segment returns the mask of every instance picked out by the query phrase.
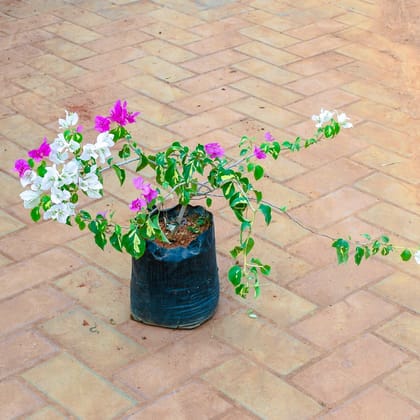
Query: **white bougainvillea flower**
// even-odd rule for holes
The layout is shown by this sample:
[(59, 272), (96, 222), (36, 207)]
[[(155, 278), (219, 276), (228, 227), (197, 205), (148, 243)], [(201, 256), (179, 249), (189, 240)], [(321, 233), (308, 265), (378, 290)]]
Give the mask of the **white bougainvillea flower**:
[(98, 156), (97, 151), (96, 153), (96, 148), (94, 144), (88, 143), (83, 146), (83, 150), (81, 156), (80, 154), (80, 159), (83, 161), (87, 161), (92, 158), (96, 160)]
[(46, 167), (46, 172), (44, 176), (42, 177), (41, 188), (44, 191), (51, 189), (51, 188), (59, 179), (59, 174), (56, 168), (56, 167), (55, 163), (54, 165), (50, 167)]
[(420, 264), (420, 250), (416, 251), (414, 254), (414, 258), (417, 264)]
[(336, 111), (337, 118), (337, 122), (339, 123), (342, 128), (352, 128), (353, 126), (353, 125), (349, 120), (349, 119), (345, 113), (340, 113), (340, 114)]
[(61, 202), (65, 201), (69, 200), (71, 196), (70, 192), (55, 185), (51, 187), (51, 201), (56, 204), (63, 203)]
[(50, 161), (51, 161), (55, 164), (62, 164), (66, 162), (69, 157), (69, 153), (68, 155), (67, 151), (61, 152), (57, 152), (52, 150), (49, 157)]
[(36, 173), (35, 172), (31, 170), (27, 170), (20, 179), (21, 184), (24, 188), (25, 187), (29, 185), (33, 182), (36, 177)]
[(102, 132), (104, 133), (100, 133), (97, 137), (97, 140), (95, 144), (95, 149), (98, 155), (99, 159), (101, 163), (105, 163), (107, 157), (111, 156), (111, 152), (109, 149), (115, 144), (113, 140), (114, 135), (107, 132)]
[(51, 144), (50, 147), (52, 151), (61, 152), (65, 151), (68, 147), (68, 144), (64, 137), (65, 136), (61, 133), (58, 134), (58, 135)]
[(24, 208), (29, 209), (31, 209), (39, 205), (40, 201), (41, 191), (26, 190), (20, 194), (20, 198), (24, 201)]
[(68, 142), (68, 147), (71, 152), (73, 153), (77, 152), (80, 148), (81, 147), (79, 143), (73, 140), (70, 140), (69, 144)]
[(31, 190), (36, 191), (42, 191), (42, 186), (43, 178), (37, 175), (33, 178), (31, 186)]
[(91, 198), (101, 198), (102, 196), (101, 191), (103, 188), (103, 186), (99, 180), (98, 176), (93, 172), (91, 172), (86, 175), (80, 178), (79, 181), (79, 187)]
[(69, 113), (66, 109), (65, 114), (66, 112), (66, 118), (64, 119), (60, 119), (58, 120), (60, 128), (65, 129), (72, 127), (72, 126), (76, 126), (78, 122), (78, 114), (76, 113)]
[(334, 116), (334, 112), (322, 109), (319, 115), (313, 115), (312, 118), (313, 121), (317, 123), (314, 125), (318, 128), (320, 128), (325, 124), (329, 122), (333, 117)]
[(67, 202), (68, 203), (63, 203), (55, 204), (49, 209), (44, 213), (44, 220), (52, 219), (64, 224), (66, 223), (68, 217), (75, 215), (75, 205)]
[(74, 159), (69, 162), (63, 165), (63, 166), (58, 183), (58, 186), (69, 185), (73, 183), (76, 184), (78, 183), (80, 166), (77, 160)]

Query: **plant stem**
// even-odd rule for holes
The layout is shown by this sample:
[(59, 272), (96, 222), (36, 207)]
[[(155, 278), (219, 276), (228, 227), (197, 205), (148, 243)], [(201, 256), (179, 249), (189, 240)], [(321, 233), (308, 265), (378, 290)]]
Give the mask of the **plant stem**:
[[(139, 160), (139, 157), (135, 157), (127, 160), (116, 163), (113, 165), (120, 167), (131, 163)], [(101, 168), (100, 172), (103, 172), (110, 169), (113, 166), (106, 166), (108, 167)]]
[(184, 217), (184, 216), (186, 209), (187, 206), (186, 205), (182, 205), (178, 215), (176, 219), (176, 223), (179, 225), (181, 224)]

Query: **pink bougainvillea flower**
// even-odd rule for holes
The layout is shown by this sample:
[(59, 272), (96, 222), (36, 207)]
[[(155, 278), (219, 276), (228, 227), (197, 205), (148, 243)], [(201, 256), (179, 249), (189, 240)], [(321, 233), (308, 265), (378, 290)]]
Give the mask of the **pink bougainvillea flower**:
[(222, 157), (224, 156), (224, 150), (219, 143), (209, 143), (204, 146), (206, 152), (212, 159)]
[(99, 116), (99, 115), (95, 117), (95, 130), (99, 132), (100, 133), (104, 132), (109, 131), (110, 127), (110, 121), (107, 117)]
[(28, 156), (38, 162), (41, 161), (44, 157), (48, 157), (49, 156), (51, 152), (51, 148), (49, 144), (47, 142), (47, 138), (44, 137), (42, 144), (40, 145), (38, 149), (35, 149), (28, 152)]
[(126, 101), (122, 104), (121, 105), (121, 100), (118, 100), (110, 110), (110, 112), (109, 119), (114, 122), (118, 123), (119, 125), (124, 126), (126, 123), (127, 112), (126, 105), (127, 107), (127, 103)]
[(137, 198), (130, 203), (129, 207), (131, 211), (140, 211), (142, 208), (147, 207), (147, 204), (145, 200), (141, 198)]
[(84, 127), (82, 125), (78, 125), (76, 129), (76, 132), (79, 133), (83, 131)]
[(144, 179), (140, 176), (133, 179), (133, 184), (136, 189), (142, 190), (145, 184), (147, 184)]
[(17, 173), (18, 172), (20, 178), (22, 178), (24, 175), (26, 171), (30, 171), (31, 169), (31, 168), (26, 160), (23, 159), (19, 159), (15, 161), (14, 169)]
[(149, 203), (153, 200), (158, 196), (158, 192), (150, 187), (148, 192), (147, 193), (143, 193), (143, 195), (146, 201)]
[(131, 124), (131, 123), (135, 123), (136, 122), (136, 118), (139, 114), (140, 116), (140, 112), (133, 112), (131, 113), (127, 113), (127, 117), (126, 118), (127, 122)]
[(254, 148), (254, 156), (258, 159), (264, 159), (266, 158), (266, 154), (260, 147), (256, 146)]
[(131, 113), (127, 111), (127, 102), (125, 101), (121, 104), (121, 100), (117, 100), (110, 112), (109, 119), (114, 122), (124, 127), (128, 123), (133, 123), (136, 121), (136, 117), (141, 113), (137, 112)]
[(147, 182), (140, 176), (138, 177), (133, 179), (133, 183), (136, 189), (140, 190), (141, 191), (143, 196), (147, 203), (149, 203), (154, 199), (156, 198), (158, 194), (157, 190), (154, 190), (151, 186), (151, 184)]
[(270, 132), (266, 132), (264, 136), (267, 141), (271, 142), (275, 140), (275, 139), (271, 133)]
[(106, 211), (101, 211), (97, 213), (97, 216), (99, 216), (99, 215), (103, 217), (104, 218), (106, 218), (108, 211), (109, 210), (104, 210)]

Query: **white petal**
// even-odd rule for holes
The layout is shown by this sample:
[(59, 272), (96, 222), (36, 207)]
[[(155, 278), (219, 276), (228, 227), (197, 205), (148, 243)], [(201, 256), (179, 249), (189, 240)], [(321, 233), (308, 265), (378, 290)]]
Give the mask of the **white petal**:
[(83, 146), (83, 151), (80, 157), (80, 159), (84, 161), (88, 161), (91, 158), (97, 159), (98, 155), (96, 152), (96, 148), (95, 145), (89, 143)]
[(31, 209), (37, 206), (40, 202), (40, 197), (41, 193), (40, 191), (26, 190), (20, 194), (20, 198), (24, 201), (24, 208)]

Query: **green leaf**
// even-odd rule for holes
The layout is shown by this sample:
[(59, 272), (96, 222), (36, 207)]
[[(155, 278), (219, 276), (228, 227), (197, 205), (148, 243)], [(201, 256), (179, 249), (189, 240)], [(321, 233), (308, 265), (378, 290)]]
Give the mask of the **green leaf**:
[(381, 250), (381, 255), (385, 256), (389, 254), (393, 249), (392, 245), (387, 245), (389, 246), (384, 246)]
[(248, 221), (243, 221), (241, 224), (240, 231), (241, 229), (241, 233), (245, 232), (247, 230), (251, 230), (252, 226), (250, 222)]
[(333, 137), (334, 133), (334, 128), (330, 125), (328, 125), (324, 127), (324, 134), (326, 138), (329, 138)]
[(80, 144), (82, 142), (83, 138), (82, 134), (78, 132), (77, 132), (73, 134), (73, 140), (78, 143)]
[(360, 264), (365, 252), (364, 248), (358, 246), (357, 248), (356, 246), (356, 252), (354, 257), (356, 265), (360, 265)]
[(127, 234), (123, 235), (122, 239), (122, 243), (127, 252), (135, 258), (140, 258), (144, 253), (146, 245), (146, 241), (140, 236), (137, 228), (132, 228)]
[(206, 200), (206, 206), (210, 208), (212, 204), (212, 199), (209, 197), (207, 197)]
[(41, 217), (40, 211), (40, 207), (38, 206), (37, 206), (33, 208), (32, 209), (30, 213), (31, 219), (35, 222), (39, 221)]
[(224, 197), (227, 199), (231, 199), (229, 198), (235, 193), (235, 189), (233, 183), (230, 181), (225, 183), (221, 186)]
[(361, 236), (362, 236), (368, 240), (371, 240), (371, 235), (364, 233), (366, 234), (361, 234)]
[(235, 287), (235, 293), (241, 297), (243, 298), (247, 298), (246, 297), (249, 292), (249, 286), (246, 285), (242, 283)]
[(121, 138), (129, 136), (129, 134), (127, 130), (122, 126), (118, 126), (110, 131), (110, 133), (114, 135), (113, 141), (116, 142)]
[(128, 144), (124, 144), (124, 145), (120, 151), (118, 153), (119, 157), (123, 159), (129, 158), (131, 153), (130, 148)]
[(92, 220), (88, 225), (89, 230), (96, 235), (96, 234), (100, 233), (98, 227), (98, 222), (94, 220)]
[(80, 215), (81, 214), (77, 214), (75, 217), (75, 221), (77, 224), (80, 230), (84, 230), (86, 226), (86, 223), (82, 219)]
[(112, 167), (114, 170), (119, 180), (121, 186), (122, 186), (126, 178), (126, 174), (125, 170), (114, 164)]
[(77, 193), (73, 193), (70, 198), (70, 202), (74, 204), (78, 202), (78, 195)]
[(242, 223), (245, 222), (249, 222), (249, 220), (244, 217), (243, 212), (244, 211), (240, 210), (232, 209), (234, 214), (238, 220)]
[(380, 247), (380, 242), (377, 240), (375, 240), (372, 246), (372, 254), (374, 255), (379, 251)]
[(44, 176), (47, 172), (46, 168), (46, 164), (44, 160), (39, 167), (38, 166), (36, 173), (37, 171), (37, 173), (40, 177), (44, 177)]
[(256, 197), (257, 204), (259, 204), (261, 202), (262, 198), (262, 193), (260, 191), (254, 190), (254, 193)]
[(235, 265), (231, 267), (228, 272), (228, 280), (235, 286), (239, 286), (241, 282), (242, 276), (242, 270), (240, 266), (239, 265)]
[(400, 256), (403, 261), (407, 261), (411, 259), (412, 255), (411, 251), (408, 249), (404, 249), (400, 255)]
[(51, 197), (45, 195), (41, 197), (41, 206), (44, 211), (47, 211), (50, 207), (51, 209), (52, 204)]
[(388, 237), (384, 235), (382, 235), (381, 238), (380, 238), (383, 244), (389, 243), (389, 237)]
[(264, 266), (260, 267), (260, 270), (263, 275), (269, 276), (271, 271), (271, 266), (267, 265), (262, 265)]
[(122, 252), (122, 240), (121, 229), (119, 225), (115, 225), (115, 229), (113, 233), (110, 237), (109, 239), (111, 244), (117, 251)]
[(237, 258), (238, 255), (243, 251), (243, 247), (239, 246), (235, 246), (234, 248), (230, 250), (230, 254), (234, 259)]
[(254, 169), (254, 176), (256, 180), (257, 180), (261, 179), (264, 175), (264, 170), (262, 166), (258, 165), (256, 165)]
[(95, 235), (94, 240), (95, 238), (95, 242), (103, 251), (107, 241), (105, 233), (101, 232), (97, 232)]
[(80, 213), (81, 218), (84, 220), (91, 220), (91, 216), (88, 212), (84, 210), (80, 210), (79, 215)]
[(248, 204), (248, 202), (247, 198), (243, 196), (238, 192), (236, 193), (230, 197), (229, 202), (230, 207), (234, 210), (243, 212), (246, 208)]
[(337, 257), (339, 265), (340, 264), (347, 262), (349, 257), (349, 247), (350, 249), (349, 243), (345, 240), (341, 238), (340, 238), (333, 242), (332, 247), (336, 248)]
[(250, 253), (254, 246), (255, 242), (253, 238), (251, 237), (249, 237), (246, 242), (245, 249), (245, 254), (248, 255)]
[(139, 158), (139, 163), (137, 164), (136, 171), (137, 172), (141, 171), (144, 168), (148, 165), (148, 158), (143, 154), (141, 154)]
[(264, 204), (260, 204), (259, 209), (263, 214), (264, 216), (266, 225), (269, 225), (271, 221), (272, 216), (271, 215), (271, 206)]

